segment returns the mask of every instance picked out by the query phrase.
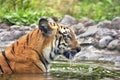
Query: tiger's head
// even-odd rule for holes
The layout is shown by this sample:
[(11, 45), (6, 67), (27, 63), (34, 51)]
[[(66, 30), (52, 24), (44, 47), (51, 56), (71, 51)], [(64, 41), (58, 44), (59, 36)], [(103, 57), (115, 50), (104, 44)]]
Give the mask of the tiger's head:
[(73, 31), (68, 27), (65, 26), (61, 24), (59, 24), (55, 22), (49, 22), (47, 19), (44, 18), (40, 19), (39, 24), (39, 28), (42, 32), (42, 34), (46, 37), (53, 37), (51, 48), (49, 50), (46, 48), (44, 49), (49, 51), (48, 52), (48, 54), (47, 51), (44, 51), (44, 53), (46, 53), (45, 57), (49, 58), (47, 57), (50, 56), (50, 59), (53, 59), (55, 56), (61, 54), (59, 55), (64, 55), (65, 57), (69, 59), (73, 57), (74, 57), (75, 54), (79, 52), (80, 52), (81, 48), (79, 43), (78, 45), (78, 42)]

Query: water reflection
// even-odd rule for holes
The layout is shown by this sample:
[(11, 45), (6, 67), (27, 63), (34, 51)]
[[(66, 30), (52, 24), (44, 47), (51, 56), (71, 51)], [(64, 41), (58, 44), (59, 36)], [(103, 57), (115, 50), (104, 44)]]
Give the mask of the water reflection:
[(59, 80), (56, 78), (52, 77), (47, 74), (12, 74), (10, 75), (0, 75), (0, 80)]

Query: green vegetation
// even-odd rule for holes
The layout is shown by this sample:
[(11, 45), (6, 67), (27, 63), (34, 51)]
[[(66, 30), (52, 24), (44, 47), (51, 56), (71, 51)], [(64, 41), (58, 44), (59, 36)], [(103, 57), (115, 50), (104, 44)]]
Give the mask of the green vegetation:
[(119, 3), (120, 5), (120, 0), (0, 0), (0, 23), (3, 22), (9, 23), (12, 24), (18, 24), (28, 25), (32, 23), (37, 23), (38, 19), (41, 17), (45, 16), (50, 17), (55, 16), (59, 18), (60, 19), (66, 14), (68, 14), (78, 19), (82, 18), (83, 17), (87, 17), (92, 19), (96, 21), (99, 21), (107, 19), (110, 20), (115, 17), (118, 16), (120, 16), (120, 8)]
[(94, 66), (96, 65), (92, 66), (94, 65), (84, 64), (71, 64), (67, 62), (68, 63), (58, 63), (60, 64), (56, 63), (52, 63), (51, 67), (50, 74), (55, 77), (64, 78), (64, 79), (66, 78), (70, 78), (82, 80), (99, 80), (103, 78), (112, 78), (114, 80), (119, 80), (120, 78), (119, 79), (120, 73), (119, 71), (115, 71), (104, 68), (100, 66)]

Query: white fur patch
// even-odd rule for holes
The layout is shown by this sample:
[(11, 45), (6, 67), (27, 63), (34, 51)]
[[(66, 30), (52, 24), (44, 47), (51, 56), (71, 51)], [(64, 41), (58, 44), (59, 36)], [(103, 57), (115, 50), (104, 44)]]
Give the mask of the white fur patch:
[(65, 33), (66, 31), (66, 30), (62, 28), (60, 31), (61, 33)]
[(46, 60), (50, 63), (51, 61), (50, 57), (51, 47), (46, 47), (45, 49), (44, 47), (43, 54)]
[(50, 58), (50, 53), (53, 58), (56, 56), (54, 52), (55, 47), (56, 48), (55, 42), (54, 40), (52, 45), (53, 47), (53, 51), (51, 52), (52, 47), (50, 46), (43, 49), (43, 54), (45, 58), (48, 62), (49, 64), (52, 60)]

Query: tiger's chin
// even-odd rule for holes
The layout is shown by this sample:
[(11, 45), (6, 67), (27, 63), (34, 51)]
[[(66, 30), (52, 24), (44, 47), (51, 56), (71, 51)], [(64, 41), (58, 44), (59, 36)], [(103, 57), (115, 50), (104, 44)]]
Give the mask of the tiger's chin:
[(65, 51), (63, 54), (66, 58), (71, 59), (75, 56), (77, 52), (73, 50), (69, 51)]

